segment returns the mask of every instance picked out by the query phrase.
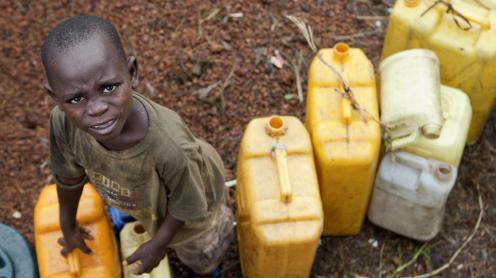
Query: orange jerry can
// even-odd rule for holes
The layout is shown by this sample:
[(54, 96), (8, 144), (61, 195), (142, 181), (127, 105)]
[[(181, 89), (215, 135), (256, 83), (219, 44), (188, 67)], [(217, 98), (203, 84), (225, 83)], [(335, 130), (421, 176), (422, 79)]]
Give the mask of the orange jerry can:
[(241, 144), (237, 167), (237, 185), (236, 192), (237, 214), (237, 228), (241, 267), (245, 277), (309, 277), (322, 230), (323, 220), (322, 208), (310, 139), (304, 126), (297, 118), (273, 116), (274, 117), (253, 119), (246, 128)]
[(73, 250), (65, 259), (60, 252), (62, 248), (56, 241), (63, 236), (59, 224), (59, 207), (56, 189), (56, 185), (52, 184), (45, 187), (41, 192), (34, 210), (35, 246), (40, 276), (40, 278), (60, 278), (71, 277), (92, 278), (96, 277), (103, 278), (121, 278), (121, 266), (117, 243), (110, 223), (105, 212), (104, 203), (93, 186), (87, 183), (84, 187), (77, 212), (77, 223), (88, 230), (94, 239), (86, 241), (87, 246), (93, 251), (89, 256), (78, 249)]
[[(355, 48), (350, 48), (346, 43), (337, 43), (333, 49), (321, 49), (312, 61), (309, 71), (306, 125), (311, 136), (315, 152), (316, 164), (324, 213), (324, 235), (354, 235), (360, 232), (366, 213), (373, 186), (380, 148), (381, 138), (381, 131), (378, 112), (378, 98), (376, 90), (376, 84), (373, 66), (362, 50)], [(352, 99), (345, 97), (347, 86), (353, 94)]]

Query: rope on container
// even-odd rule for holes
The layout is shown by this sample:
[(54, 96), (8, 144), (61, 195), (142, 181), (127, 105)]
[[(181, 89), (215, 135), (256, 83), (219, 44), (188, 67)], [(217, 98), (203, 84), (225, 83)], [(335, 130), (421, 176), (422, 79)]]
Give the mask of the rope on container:
[[(441, 4), (447, 7), (446, 13), (451, 15), (455, 23), (461, 30), (466, 31), (470, 30), (472, 27), (472, 25), (468, 18), (454, 8), (452, 4), (443, 0), (437, 0), (423, 12), (420, 16), (421, 17), (431, 10), (436, 6), (440, 4)], [(466, 26), (462, 26), (462, 25), (458, 19), (459, 18), (462, 20), (466, 23)]]

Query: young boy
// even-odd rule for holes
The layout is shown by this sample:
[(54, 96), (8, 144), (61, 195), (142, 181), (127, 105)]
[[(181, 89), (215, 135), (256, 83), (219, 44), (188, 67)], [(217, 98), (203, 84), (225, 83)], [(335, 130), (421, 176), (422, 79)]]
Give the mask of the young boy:
[(122, 262), (126, 264), (138, 263), (137, 274), (149, 272), (165, 257), (167, 246), (175, 249), (179, 259), (197, 274), (208, 275), (217, 267), (233, 236), (233, 214), (226, 205), (226, 194), (223, 175), (223, 164), (218, 154), (209, 144), (195, 138), (176, 113), (134, 92), (138, 84), (138, 65), (135, 57), (126, 58), (119, 36), (112, 24), (96, 16), (77, 16), (62, 22), (52, 30), (43, 44), (41, 54), (48, 82), (47, 91), (57, 104), (50, 116), (50, 164), (56, 181), (60, 210), (60, 224), (64, 237), (61, 241), (63, 256), (77, 247), (86, 253), (92, 252), (83, 241), (92, 237), (76, 223), (75, 217), (83, 186), (88, 181), (94, 184), (108, 205), (115, 207), (139, 220), (153, 237)]

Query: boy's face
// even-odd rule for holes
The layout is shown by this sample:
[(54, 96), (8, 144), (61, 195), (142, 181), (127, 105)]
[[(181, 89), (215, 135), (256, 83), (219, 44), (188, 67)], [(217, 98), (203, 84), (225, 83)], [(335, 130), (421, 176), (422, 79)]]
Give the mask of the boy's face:
[(52, 59), (47, 69), (50, 73), (50, 84), (47, 88), (50, 94), (71, 121), (79, 128), (87, 132), (100, 142), (104, 143), (116, 138), (120, 135), (133, 107), (132, 93), (138, 82), (137, 73), (137, 65), (134, 57), (130, 57), (127, 65), (108, 38), (96, 33), (89, 40), (62, 52), (52, 51)]

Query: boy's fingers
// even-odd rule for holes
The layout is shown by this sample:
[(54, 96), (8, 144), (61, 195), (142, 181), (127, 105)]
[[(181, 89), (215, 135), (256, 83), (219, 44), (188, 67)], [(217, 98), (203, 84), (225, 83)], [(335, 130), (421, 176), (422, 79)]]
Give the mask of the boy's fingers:
[(85, 239), (93, 240), (93, 237), (88, 229), (82, 227), (80, 228), (82, 235), (83, 235)]
[(79, 246), (79, 249), (86, 254), (88, 254), (88, 255), (92, 253), (91, 249), (88, 247), (87, 246), (83, 241)]
[(135, 275), (140, 275), (144, 273), (148, 273), (150, 271), (149, 269), (150, 267), (141, 263), (141, 261), (138, 261), (136, 264), (137, 266), (134, 272)]
[(139, 254), (136, 252), (135, 252), (129, 256), (125, 259), (125, 265), (129, 265), (134, 263), (139, 260)]
[(93, 236), (90, 234), (88, 233), (84, 233), (86, 234), (83, 234), (84, 239), (91, 240), (93, 240)]
[(65, 248), (62, 248), (61, 252), (60, 252), (62, 256), (67, 257), (67, 256), (69, 252), (70, 251), (66, 248), (68, 247), (63, 247)]

